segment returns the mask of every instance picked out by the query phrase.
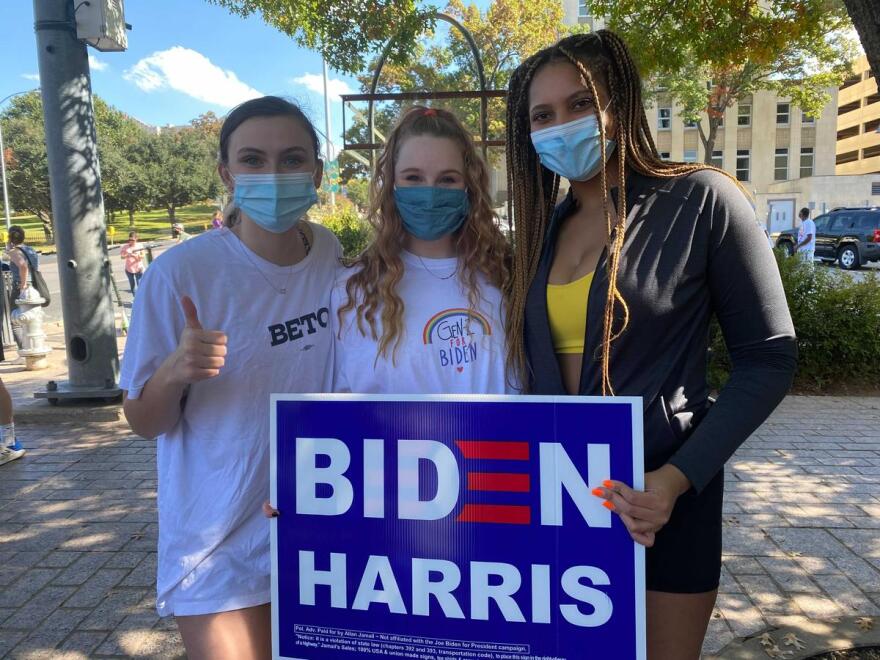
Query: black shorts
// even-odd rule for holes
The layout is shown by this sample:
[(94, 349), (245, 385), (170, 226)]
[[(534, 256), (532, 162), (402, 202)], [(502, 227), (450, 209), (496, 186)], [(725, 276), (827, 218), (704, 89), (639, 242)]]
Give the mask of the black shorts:
[(724, 484), (724, 477), (722, 469), (698, 496), (692, 490), (679, 497), (667, 524), (657, 533), (654, 546), (646, 549), (646, 585), (648, 590), (676, 593), (700, 593), (718, 589), (721, 565), (722, 531), (722, 507)]

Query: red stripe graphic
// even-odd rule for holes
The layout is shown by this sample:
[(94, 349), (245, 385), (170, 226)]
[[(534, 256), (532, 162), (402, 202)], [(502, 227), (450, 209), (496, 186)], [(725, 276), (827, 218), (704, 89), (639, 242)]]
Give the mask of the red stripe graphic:
[(468, 472), (468, 490), (477, 491), (516, 492), (525, 493), (530, 491), (530, 474), (510, 473)]
[(530, 525), (530, 506), (516, 505), (465, 504), (457, 519), (460, 522), (491, 523), (517, 524)]
[(525, 442), (483, 441), (473, 441), (457, 440), (456, 444), (466, 459), (511, 460), (529, 460), (529, 444)]

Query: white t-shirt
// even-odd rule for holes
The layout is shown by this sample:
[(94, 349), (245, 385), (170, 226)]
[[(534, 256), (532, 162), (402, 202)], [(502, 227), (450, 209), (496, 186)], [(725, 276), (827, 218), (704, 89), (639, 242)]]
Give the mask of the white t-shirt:
[[(337, 311), (348, 300), (344, 284), (354, 271), (344, 269), (331, 297), (331, 321), (333, 325), (336, 360), (334, 391), (361, 393), (428, 394), (501, 394), (515, 391), (505, 379), (505, 342), (501, 292), (484, 279), (480, 280), (481, 301), (476, 309), (470, 310), (467, 290), (457, 274), (458, 259), (426, 259), (404, 251), (402, 255), (405, 271), (397, 290), (404, 304), (403, 325), (405, 332), (393, 363), (390, 347), (387, 357), (377, 359), (379, 342), (370, 337), (369, 326), (365, 337), (357, 328), (356, 311), (346, 313), (340, 336)], [(381, 327), (377, 321), (377, 334), (381, 335)]]
[(811, 233), (812, 237), (809, 243), (799, 248), (799, 251), (815, 251), (816, 235), (816, 227), (814, 221), (808, 218), (808, 219), (802, 221), (798, 234), (798, 244), (805, 240), (806, 236)]
[[(253, 606), (270, 602), (270, 561), (269, 520), (261, 513), (261, 504), (269, 498), (269, 394), (276, 392), (329, 392), (332, 382), (332, 343), (329, 308), (330, 292), (339, 266), (340, 246), (330, 230), (312, 224), (314, 238), (309, 256), (293, 267), (280, 267), (255, 255), (227, 228), (203, 234), (164, 253), (147, 270), (135, 301), (119, 382), (130, 398), (138, 398), (145, 384), (176, 347), (185, 324), (180, 298), (187, 294), (195, 303), (203, 328), (228, 334), (227, 362), (219, 377), (192, 385), (179, 424), (157, 440), (159, 533), (157, 583), (157, 609), (160, 615), (199, 615)], [(267, 278), (279, 290), (286, 287), (287, 294), (280, 294), (267, 283)]]

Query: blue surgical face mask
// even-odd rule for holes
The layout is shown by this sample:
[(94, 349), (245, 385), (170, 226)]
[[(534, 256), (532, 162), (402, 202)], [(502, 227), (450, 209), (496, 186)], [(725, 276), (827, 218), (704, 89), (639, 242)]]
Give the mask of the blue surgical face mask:
[[(560, 125), (532, 132), (531, 139), (544, 167), (572, 181), (587, 181), (597, 174), (601, 168), (601, 136), (597, 118), (593, 114), (580, 119)], [(613, 140), (605, 140), (606, 157), (610, 157), (616, 145)]]
[(469, 200), (467, 190), (460, 189), (419, 186), (417, 187), (396, 187), (394, 193), (396, 205), (406, 231), (418, 239), (432, 241), (457, 231), (463, 223), (469, 211)]
[(318, 200), (312, 173), (307, 172), (283, 174), (235, 174), (234, 204), (259, 226), (273, 233), (281, 234), (294, 227)]

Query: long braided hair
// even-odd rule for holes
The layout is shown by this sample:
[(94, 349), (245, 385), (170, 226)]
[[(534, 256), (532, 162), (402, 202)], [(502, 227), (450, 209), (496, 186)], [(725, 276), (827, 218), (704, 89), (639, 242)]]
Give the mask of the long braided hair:
[(467, 288), (470, 308), (476, 310), (481, 300), (480, 277), (500, 290), (509, 278), (509, 246), (497, 223), (489, 195), (489, 175), (485, 163), (477, 151), (470, 134), (458, 118), (447, 110), (415, 106), (405, 112), (389, 135), (373, 176), (370, 191), (371, 203), (367, 218), (374, 232), (374, 238), (365, 250), (347, 266), (357, 269), (346, 283), (347, 302), (337, 311), (341, 328), (347, 314), (354, 311), (359, 333), (379, 342), (377, 358), (387, 358), (390, 348), (392, 362), (404, 335), (404, 303), (397, 290), (405, 272), (402, 257), (405, 233), (394, 197), (395, 167), (402, 144), (410, 137), (425, 135), (453, 140), (461, 147), (464, 164), (464, 179), (470, 202), (468, 217), (453, 236), (456, 253), (461, 264), (457, 278)]
[[(564, 62), (575, 66), (595, 102), (594, 106), (601, 133), (601, 184), (606, 233), (608, 286), (601, 343), (602, 395), (614, 395), (610, 374), (610, 355), (612, 343), (625, 331), (629, 321), (629, 309), (617, 286), (627, 216), (626, 173), (631, 170), (647, 176), (672, 178), (704, 169), (716, 169), (732, 179), (725, 171), (706, 165), (668, 162), (661, 159), (652, 137), (642, 101), (640, 76), (626, 45), (619, 36), (607, 29), (568, 37), (528, 58), (517, 68), (510, 79), (507, 109), (507, 143), (508, 211), (514, 222), (514, 263), (512, 275), (505, 290), (508, 308), (507, 333), (509, 368), (522, 376), (522, 382), (528, 383), (524, 338), (525, 303), (528, 291), (539, 265), (545, 233), (559, 191), (560, 176), (542, 166), (530, 138), (529, 88), (536, 73), (546, 64)], [(610, 98), (610, 112), (616, 118), (617, 132), (616, 139), (619, 176), (617, 217), (612, 216), (606, 167), (605, 126), (600, 115), (596, 80), (606, 85)], [(614, 328), (618, 308), (623, 321)]]

